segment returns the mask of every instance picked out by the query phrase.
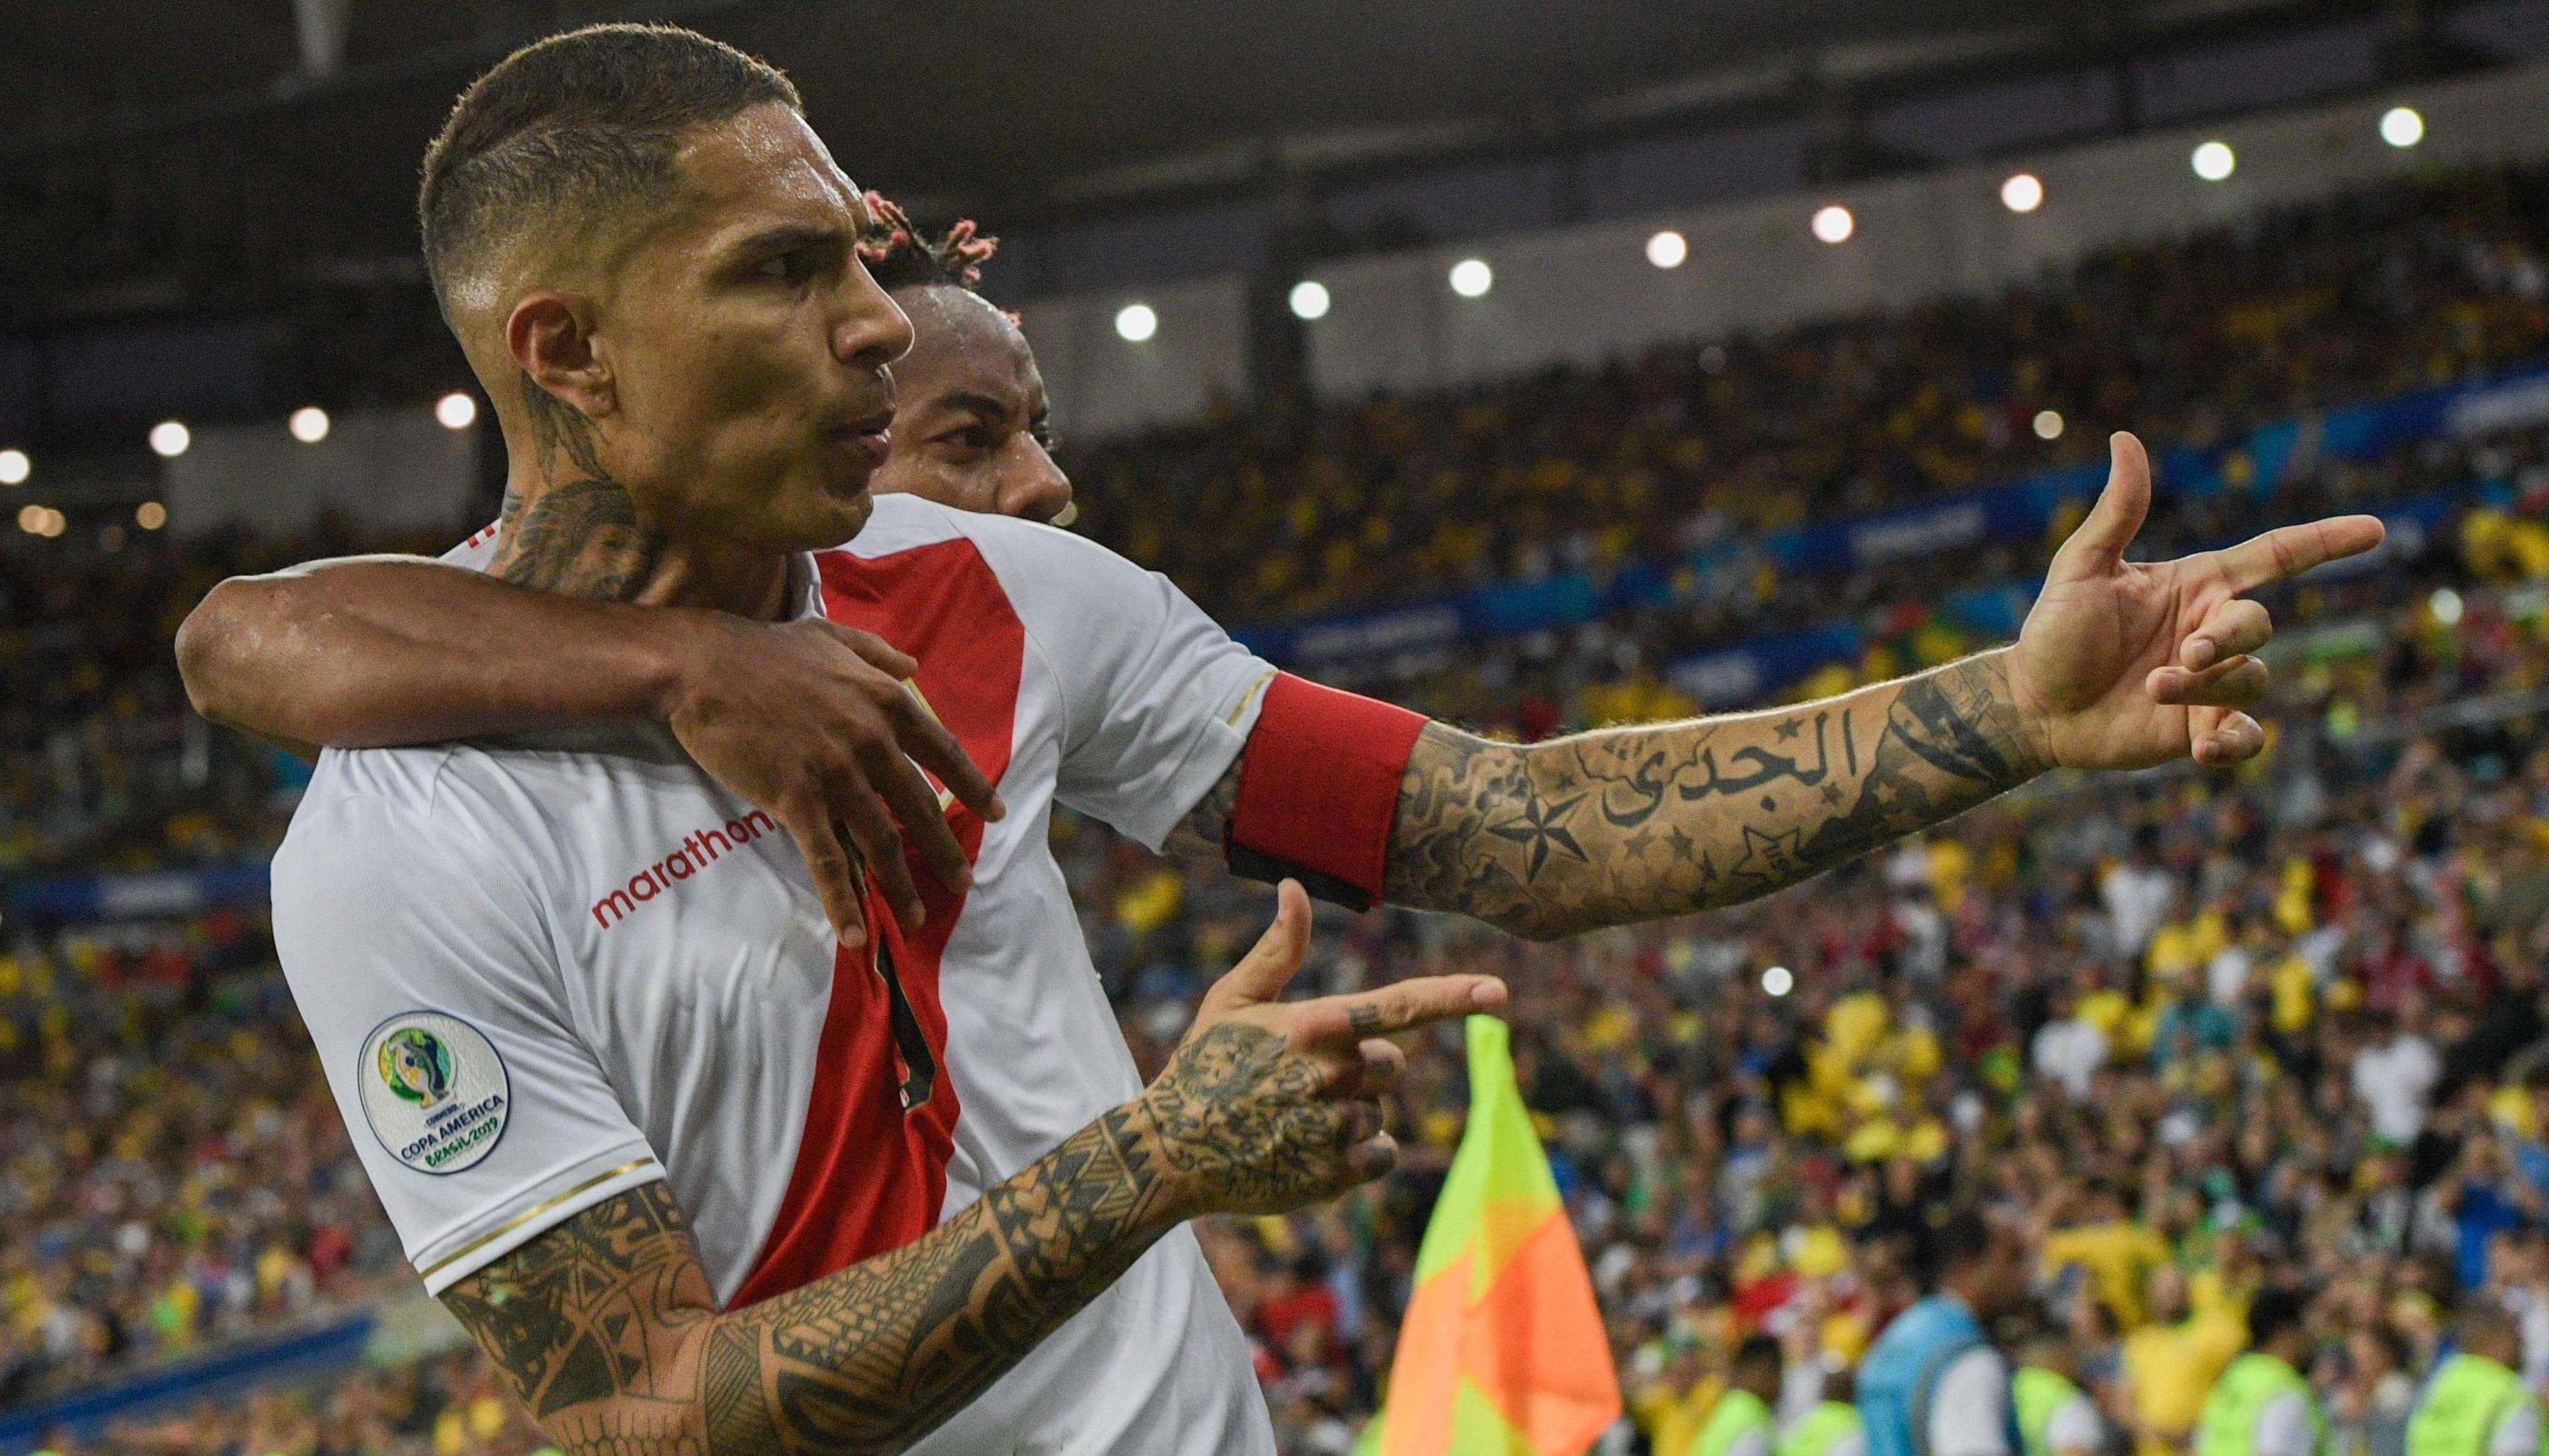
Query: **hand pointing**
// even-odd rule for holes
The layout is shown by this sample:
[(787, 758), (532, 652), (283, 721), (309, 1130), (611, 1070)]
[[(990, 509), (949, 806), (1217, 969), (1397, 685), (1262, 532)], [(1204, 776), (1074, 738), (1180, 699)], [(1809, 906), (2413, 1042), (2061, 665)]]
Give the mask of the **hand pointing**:
[(2269, 613), (2243, 594), (2381, 544), (2385, 527), (2372, 515), (2339, 516), (2271, 530), (2231, 547), (2158, 563), (2128, 563), (2124, 557), (2147, 515), (2151, 487), (2148, 457), (2134, 435), (2113, 435), (2111, 478), (2093, 509), (2054, 555), (2042, 592), (2025, 622), (2009, 665), (2012, 686), (2036, 751), (2050, 765), (2094, 769), (2139, 769), (2186, 755), (2213, 766), (2240, 763), (2263, 750), (2263, 728), (2247, 710), (2262, 698), (2269, 672), (2255, 655), (2272, 636)]

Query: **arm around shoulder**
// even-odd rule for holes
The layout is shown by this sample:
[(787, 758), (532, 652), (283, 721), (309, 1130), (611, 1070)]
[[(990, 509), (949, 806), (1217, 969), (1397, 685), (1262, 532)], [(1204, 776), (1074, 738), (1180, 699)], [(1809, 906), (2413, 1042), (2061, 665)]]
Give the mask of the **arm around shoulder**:
[(678, 687), (692, 613), (585, 600), (521, 588), (476, 571), (414, 557), (360, 557), (308, 564), (282, 573), (231, 579), (217, 586), (181, 625), (174, 648), (191, 702), (208, 718), (280, 743), (345, 748), (378, 747), (539, 728), (590, 717), (664, 716)]

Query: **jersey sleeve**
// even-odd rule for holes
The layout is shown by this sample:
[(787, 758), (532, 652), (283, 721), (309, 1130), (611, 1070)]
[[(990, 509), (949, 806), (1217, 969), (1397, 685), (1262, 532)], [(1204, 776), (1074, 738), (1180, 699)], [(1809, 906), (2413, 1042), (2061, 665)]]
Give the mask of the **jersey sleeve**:
[(510, 874), (492, 847), (392, 798), (360, 794), (308, 805), (273, 863), (274, 938), (287, 978), (369, 1179), (430, 1294), (442, 1290), (590, 1206), (663, 1175), (662, 1167), (564, 1011), (549, 939), (520, 879)]
[(1156, 851), (1229, 768), (1247, 741), (1276, 670), (1226, 633), (1168, 580), (1092, 543), (1052, 527), (983, 516), (964, 525), (1001, 580), (1025, 628), (1030, 652), (1048, 667), (1058, 698), (1063, 743), (1056, 787), (1058, 801), (1109, 824)]

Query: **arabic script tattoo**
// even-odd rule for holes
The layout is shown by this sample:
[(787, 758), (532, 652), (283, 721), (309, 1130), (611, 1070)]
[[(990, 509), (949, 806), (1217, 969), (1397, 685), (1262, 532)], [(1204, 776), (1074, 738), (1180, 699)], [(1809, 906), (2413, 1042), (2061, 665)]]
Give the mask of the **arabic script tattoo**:
[(1537, 939), (1727, 905), (1776, 890), (1978, 804), (2040, 772), (2023, 743), (2003, 658), (1988, 653), (1913, 679), (1794, 709), (1580, 735), (1529, 746), (1499, 744), (1433, 723), (1422, 732), (1402, 780), (1386, 867), (1387, 898), (1412, 907), (1460, 911)]

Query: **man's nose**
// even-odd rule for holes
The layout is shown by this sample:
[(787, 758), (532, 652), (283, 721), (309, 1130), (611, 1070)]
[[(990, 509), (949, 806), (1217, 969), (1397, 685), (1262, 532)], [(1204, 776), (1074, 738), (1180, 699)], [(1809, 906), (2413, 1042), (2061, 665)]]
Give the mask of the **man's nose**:
[(900, 358), (910, 350), (914, 336), (911, 322), (892, 297), (876, 285), (862, 267), (851, 270), (841, 313), (833, 326), (831, 344), (835, 357), (845, 362), (881, 369)]
[(997, 506), (1002, 514), (1042, 522), (1052, 522), (1072, 504), (1072, 483), (1039, 442), (1022, 433), (1012, 448), (1000, 486)]

